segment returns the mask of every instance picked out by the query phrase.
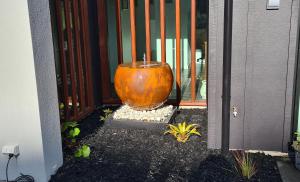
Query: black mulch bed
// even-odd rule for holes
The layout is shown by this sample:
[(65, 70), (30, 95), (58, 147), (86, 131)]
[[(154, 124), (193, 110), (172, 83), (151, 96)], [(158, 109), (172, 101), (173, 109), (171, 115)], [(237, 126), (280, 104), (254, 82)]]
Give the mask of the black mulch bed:
[[(72, 181), (127, 181), (131, 182), (138, 181), (203, 181), (214, 182), (247, 181), (239, 176), (233, 165), (234, 161), (230, 153), (222, 153), (218, 150), (208, 150), (206, 146), (207, 142), (207, 114), (205, 110), (193, 109), (188, 109), (179, 111), (175, 119), (176, 122), (186, 121), (192, 123), (197, 123), (201, 126), (200, 130), (202, 137), (193, 136), (187, 143), (179, 143), (170, 136), (164, 136), (161, 131), (155, 131), (142, 129), (122, 128), (114, 128), (104, 124), (99, 121), (99, 117), (101, 111), (95, 112), (80, 124), (81, 134), (80, 143), (90, 145), (92, 152), (89, 159), (77, 158), (73, 157), (73, 152), (64, 148), (64, 164), (52, 178), (51, 181), (61, 181), (65, 182)], [(280, 175), (275, 161), (271, 156), (267, 156), (263, 154), (255, 154), (253, 155), (258, 167), (258, 172), (250, 181), (266, 181), (274, 182), (281, 181)]]

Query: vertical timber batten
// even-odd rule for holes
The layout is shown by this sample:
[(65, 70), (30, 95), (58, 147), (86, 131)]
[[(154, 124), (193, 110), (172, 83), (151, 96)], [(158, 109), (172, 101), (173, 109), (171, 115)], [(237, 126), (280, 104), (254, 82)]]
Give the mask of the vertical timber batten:
[(120, 5), (121, 0), (116, 0), (116, 21), (117, 37), (118, 54), (118, 64), (122, 64), (123, 62), (123, 55), (122, 40), (121, 19), (121, 12), (120, 14), (121, 7), (121, 3)]
[(131, 42), (132, 50), (131, 48), (132, 56), (132, 64), (135, 65), (136, 63), (136, 58), (137, 60), (136, 55), (136, 31), (135, 14), (135, 0), (130, 0), (130, 20), (131, 36)]
[(78, 8), (78, 1), (73, 1), (74, 22), (75, 33), (76, 49), (78, 65), (78, 71), (77, 75), (80, 75), (78, 76), (79, 86), (80, 104), (80, 108), (81, 112), (85, 107), (84, 90), (84, 83), (82, 75), (83, 75), (82, 60), (81, 52), (80, 35), (79, 15)]
[[(104, 0), (97, 0), (98, 18), (99, 43), (100, 59), (100, 69), (107, 70), (109, 70), (108, 49), (107, 46), (108, 37), (107, 28), (107, 22), (106, 5), (106, 1)], [(110, 98), (110, 80), (109, 75), (107, 72), (101, 71), (101, 83), (103, 88), (102, 91), (103, 99), (107, 99)]]
[(181, 96), (181, 16), (180, 18), (181, 14), (180, 0), (176, 0), (175, 10), (176, 26), (176, 92), (177, 102), (180, 102)]
[(72, 95), (72, 103), (75, 119), (78, 115), (77, 104), (77, 96), (76, 92), (77, 90), (75, 76), (74, 53), (72, 39), (73, 35), (71, 27), (71, 5), (71, 1), (67, 0), (63, 2), (65, 2), (66, 29), (68, 33), (67, 35), (68, 39), (67, 40), (68, 46), (68, 50), (70, 61), (70, 75), (71, 79)]
[(166, 63), (166, 38), (165, 21), (165, 0), (160, 0), (160, 25), (161, 41), (161, 61), (162, 63)]
[[(62, 74), (63, 86), (64, 104), (66, 106), (68, 106), (68, 94), (67, 75), (67, 68), (66, 57), (64, 49), (64, 34), (62, 18), (63, 16), (62, 17), (61, 5), (62, 5), (60, 0), (55, 0), (55, 4), (56, 10), (57, 20), (58, 34), (59, 44), (60, 62), (62, 69), (61, 68)], [(70, 114), (69, 109), (68, 107), (64, 107), (66, 108), (64, 112), (66, 118), (69, 118)]]
[(146, 39), (146, 57), (147, 63), (150, 63), (151, 61), (151, 37), (150, 20), (150, 0), (145, 0), (145, 23)]
[(91, 71), (92, 73), (91, 62), (91, 54), (90, 49), (91, 51), (90, 43), (90, 39), (88, 17), (88, 5), (87, 0), (83, 1), (80, 1), (82, 14), (82, 23), (83, 27), (82, 28), (85, 33), (85, 36), (83, 36), (84, 48), (85, 64), (86, 72), (87, 90), (87, 99), (88, 105), (87, 112), (92, 112), (92, 111), (94, 108), (93, 91), (92, 82), (92, 78)]
[(196, 95), (195, 89), (196, 83), (196, 65), (195, 60), (196, 42), (196, 0), (191, 0), (191, 97), (192, 101), (195, 101)]

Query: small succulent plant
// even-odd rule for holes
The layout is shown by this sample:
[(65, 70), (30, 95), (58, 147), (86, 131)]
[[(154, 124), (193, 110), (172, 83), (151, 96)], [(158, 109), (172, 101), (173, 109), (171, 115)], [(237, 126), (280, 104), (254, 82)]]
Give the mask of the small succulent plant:
[(89, 146), (87, 145), (83, 145), (82, 147), (78, 148), (74, 154), (75, 157), (78, 158), (82, 157), (84, 158), (88, 158), (90, 155), (91, 151)]
[(197, 130), (197, 128), (200, 126), (197, 124), (191, 124), (187, 125), (186, 122), (182, 122), (184, 123), (178, 123), (178, 126), (176, 126), (171, 124), (167, 125), (169, 126), (169, 130), (165, 131), (164, 134), (170, 134), (174, 136), (177, 140), (178, 142), (182, 142), (184, 143), (188, 140), (190, 136), (194, 134), (195, 135), (201, 136), (201, 135)]
[(248, 155), (250, 154), (243, 151), (234, 151), (233, 154), (233, 156), (236, 162), (236, 166), (235, 167), (238, 172), (245, 178), (249, 180), (249, 179), (257, 173), (257, 168), (256, 164), (253, 159)]
[(296, 132), (295, 131), (296, 139), (297, 140), (293, 141), (292, 147), (293, 147), (295, 151), (300, 152), (300, 133)]
[(100, 116), (100, 121), (104, 121), (111, 115), (113, 111), (112, 110), (108, 108), (109, 109), (104, 109), (103, 112), (104, 112), (104, 116)]
[(76, 142), (76, 138), (80, 133), (80, 129), (76, 126), (80, 125), (75, 121), (67, 121), (69, 122), (64, 122), (62, 125), (61, 131), (65, 141), (67, 141), (67, 143), (74, 143)]

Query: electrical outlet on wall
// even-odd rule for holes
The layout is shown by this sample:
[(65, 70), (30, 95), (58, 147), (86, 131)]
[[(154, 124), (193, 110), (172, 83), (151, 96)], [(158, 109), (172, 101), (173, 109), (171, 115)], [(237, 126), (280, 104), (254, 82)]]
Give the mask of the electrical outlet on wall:
[(15, 144), (16, 145), (6, 145), (2, 147), (2, 154), (6, 155), (13, 154), (15, 156), (19, 155), (19, 145)]
[(280, 6), (280, 0), (268, 0), (267, 3), (267, 10), (278, 10)]

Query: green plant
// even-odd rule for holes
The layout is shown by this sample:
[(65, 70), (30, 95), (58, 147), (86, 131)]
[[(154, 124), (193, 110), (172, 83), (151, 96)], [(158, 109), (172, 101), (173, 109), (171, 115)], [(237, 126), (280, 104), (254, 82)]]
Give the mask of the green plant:
[(83, 146), (79, 148), (75, 151), (74, 156), (78, 158), (80, 157), (87, 158), (90, 156), (91, 151), (89, 146), (87, 145), (83, 145)]
[(164, 134), (170, 134), (174, 136), (177, 140), (178, 142), (182, 142), (184, 143), (188, 140), (190, 136), (194, 134), (195, 135), (201, 136), (201, 135), (197, 130), (197, 128), (200, 126), (196, 124), (192, 124), (186, 125), (186, 122), (182, 122), (184, 123), (178, 123), (178, 126), (176, 126), (171, 124), (167, 125), (169, 126), (169, 130), (165, 131)]
[(299, 132), (295, 132), (296, 138), (296, 140), (300, 142), (300, 133)]
[(76, 143), (76, 138), (80, 133), (80, 129), (76, 126), (80, 125), (75, 121), (70, 121), (68, 122), (64, 122), (62, 125), (61, 130), (64, 141), (68, 144), (67, 145), (71, 143)]
[(64, 118), (64, 107), (65, 109), (64, 103), (59, 103), (59, 113), (61, 120), (64, 120), (65, 116)]
[(62, 110), (64, 109), (64, 103), (60, 103), (59, 105), (59, 109)]
[(295, 151), (300, 152), (300, 133), (299, 132), (295, 132), (296, 138), (295, 142), (294, 140), (292, 146), (295, 150)]
[(244, 151), (236, 151), (232, 153), (236, 162), (236, 166), (235, 167), (238, 172), (245, 178), (249, 179), (257, 173), (257, 168), (256, 164), (253, 160), (249, 155), (249, 153), (245, 153)]
[(111, 115), (113, 111), (112, 110), (108, 108), (109, 109), (104, 109), (103, 112), (104, 112), (104, 116), (101, 115), (100, 117), (100, 121), (104, 121)]

